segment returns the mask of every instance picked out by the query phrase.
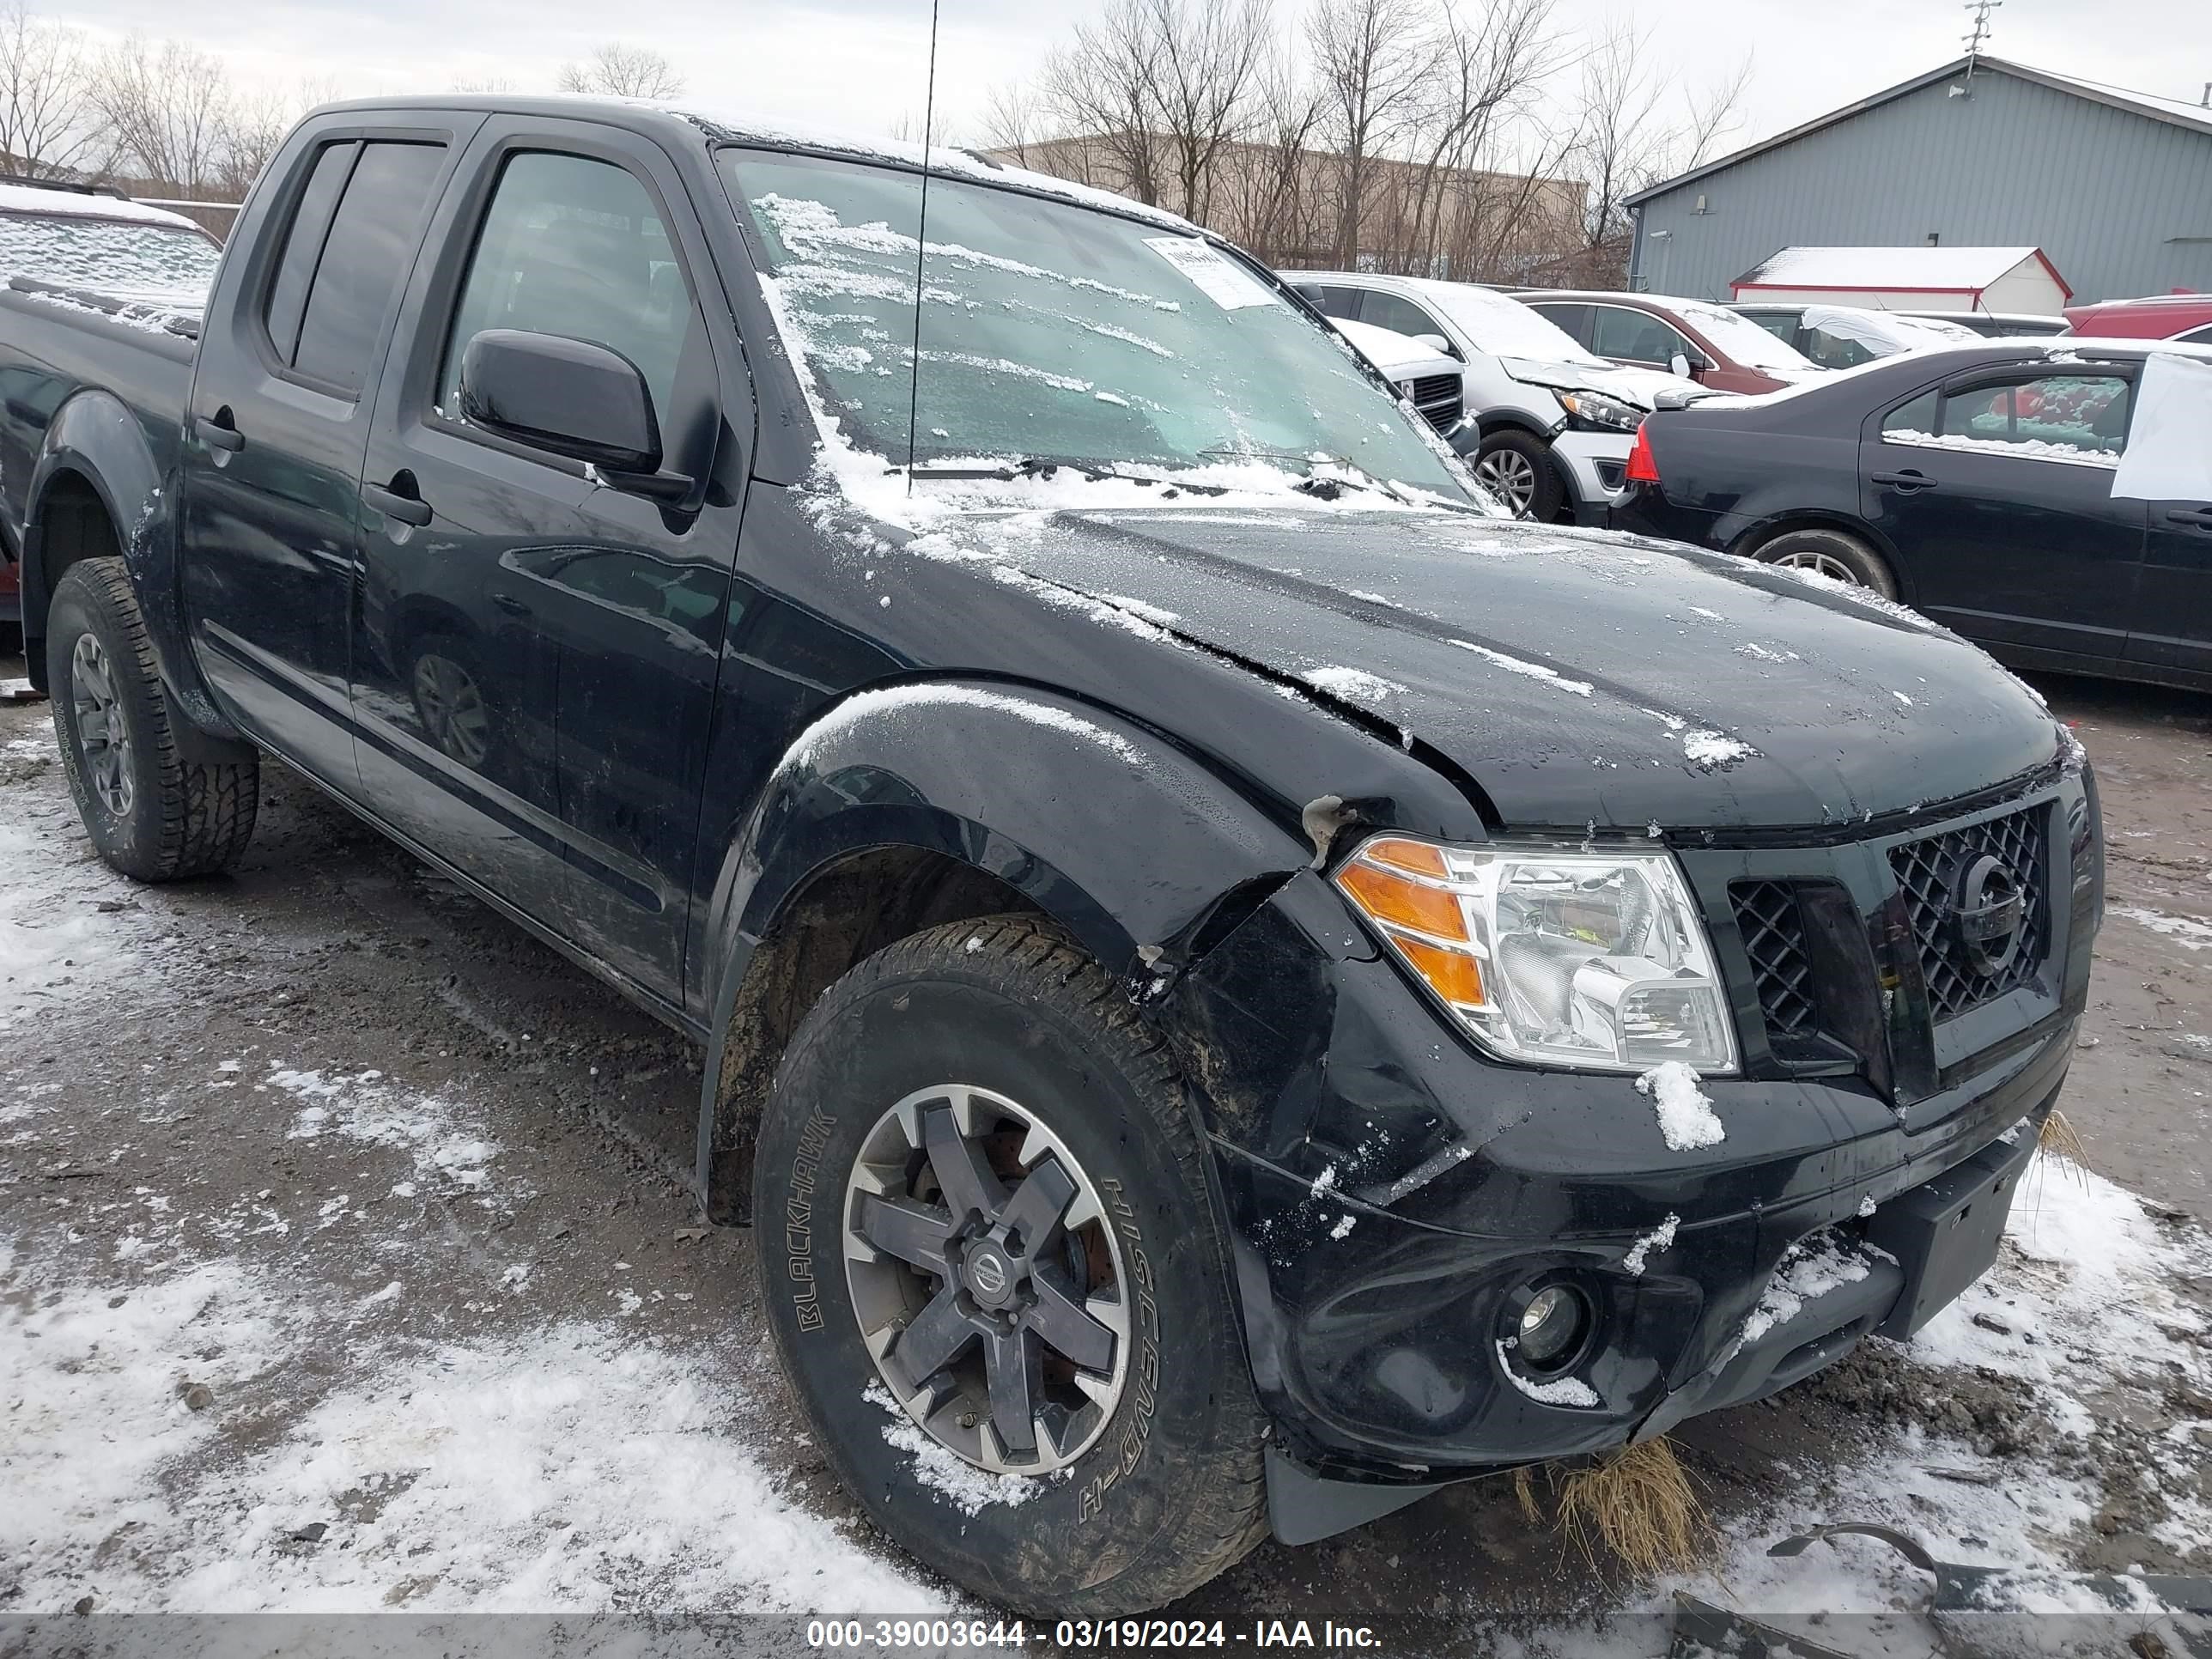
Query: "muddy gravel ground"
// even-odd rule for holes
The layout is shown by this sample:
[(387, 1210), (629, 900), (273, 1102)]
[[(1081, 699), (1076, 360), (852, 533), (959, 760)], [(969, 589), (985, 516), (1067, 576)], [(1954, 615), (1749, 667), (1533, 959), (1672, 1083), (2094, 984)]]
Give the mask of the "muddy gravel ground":
[[(9, 925), (52, 942), (51, 970), (17, 988), (0, 1045), (0, 1316), (13, 1317), (30, 1380), (0, 1404), (0, 1448), (56, 1397), (38, 1346), (76, 1340), (84, 1352), (55, 1364), (117, 1420), (152, 1411), (157, 1445), (85, 1449), (39, 1477), (76, 1506), (48, 1526), (0, 1523), (0, 1613), (112, 1607), (851, 1607), (873, 1584), (941, 1605), (951, 1594), (872, 1533), (830, 1476), (768, 1354), (747, 1233), (702, 1228), (688, 1191), (700, 1062), (691, 1047), (272, 765), (253, 848), (234, 876), (156, 890), (131, 887), (95, 864), (76, 827), (42, 706), (0, 706), (0, 857), (48, 860), (52, 873), (15, 882)], [(2197, 1526), (2208, 1491), (2207, 1277), (2197, 1223), (2212, 1217), (2212, 698), (2053, 680), (2042, 688), (2087, 746), (2103, 786), (2113, 909), (2065, 1107), (2100, 1172), (2149, 1200), (2138, 1229), (2161, 1261), (2154, 1351), (2131, 1363), (2071, 1351), (2018, 1364), (1961, 1345), (1940, 1369), (1882, 1343), (1779, 1401), (1691, 1424), (1678, 1442), (1726, 1539), (1763, 1539), (1901, 1483), (1942, 1553), (2033, 1547), (2063, 1568), (2212, 1569)], [(1263, 1547), (1182, 1611), (1236, 1621), (1303, 1615), (1372, 1625), (1394, 1651), (1466, 1651), (1653, 1601), (1654, 1585), (1523, 1519), (1505, 1482), (1468, 1486), (1314, 1548)], [(469, 1480), (427, 1455), (317, 1484), (304, 1440), (331, 1456), (411, 1414), (541, 1462), (547, 1446), (499, 1439), (532, 1405), (472, 1428), (453, 1397), (484, 1352), (508, 1357), (483, 1392), (573, 1366), (580, 1395), (544, 1407), (562, 1437), (591, 1439), (611, 1392), (658, 1385), (634, 1356), (681, 1367), (709, 1406), (676, 1426), (685, 1453), (613, 1500), (629, 1507), (591, 1540), (577, 1492), (471, 1514)], [(2039, 1265), (2008, 1245), (2007, 1278), (1976, 1305), (1974, 1342), (2036, 1344)], [(662, 1534), (748, 1524), (772, 1519), (786, 1559), (772, 1571), (709, 1565)], [(2081, 1420), (2056, 1423), (2035, 1379), (2068, 1358)], [(747, 1462), (734, 1498), (695, 1491), (725, 1442)], [(252, 1317), (196, 1337), (192, 1322), (245, 1297)], [(136, 1325), (108, 1338), (76, 1328), (106, 1308)], [(638, 1446), (667, 1455), (659, 1419), (635, 1427)], [(180, 1285), (203, 1299), (161, 1323)], [(2074, 1495), (2046, 1510), (2035, 1493), (2056, 1482)], [(1932, 1486), (1911, 1472), (1962, 1463)]]

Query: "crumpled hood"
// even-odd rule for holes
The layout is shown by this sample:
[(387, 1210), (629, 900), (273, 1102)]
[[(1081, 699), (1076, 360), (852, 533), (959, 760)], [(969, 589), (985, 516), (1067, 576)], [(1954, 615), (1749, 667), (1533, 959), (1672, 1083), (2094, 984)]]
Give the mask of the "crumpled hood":
[[(1509, 825), (1709, 828), (1822, 825), (1939, 802), (2018, 777), (2053, 759), (2058, 734), (2034, 695), (1978, 649), (1903, 609), (1752, 562), (1638, 538), (1441, 513), (1204, 507), (1030, 514), (976, 522), (998, 561), (1109, 604), (1386, 721), (1409, 747), (1428, 744), (1473, 775)], [(1151, 711), (1172, 728), (1174, 710)]]
[(1500, 358), (1499, 362), (1513, 378), (1523, 383), (1558, 390), (1584, 390), (1601, 393), (1647, 411), (1658, 406), (1657, 399), (1662, 392), (1699, 392), (1696, 384), (1664, 373), (1627, 367), (1571, 364), (1517, 358)]

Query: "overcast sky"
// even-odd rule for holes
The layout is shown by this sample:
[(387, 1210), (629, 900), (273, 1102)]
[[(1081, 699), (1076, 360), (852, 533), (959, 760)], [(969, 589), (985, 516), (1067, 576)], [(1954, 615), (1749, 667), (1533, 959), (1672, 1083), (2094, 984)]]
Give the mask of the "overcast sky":
[[(191, 40), (227, 58), (241, 78), (288, 89), (304, 80), (331, 83), (346, 95), (441, 89), (459, 82), (501, 81), (517, 90), (549, 89), (560, 64), (616, 36), (660, 50), (677, 64), (702, 102), (757, 111), (763, 117), (878, 135), (923, 106), (929, 0), (670, 0), (617, 9), (600, 0), (228, 0), (190, 12), (205, 24)], [(1562, 23), (1589, 29), (1629, 16), (1650, 29), (1666, 66), (1695, 81), (1748, 52), (1754, 65), (1741, 128), (1727, 148), (1778, 131), (1958, 56), (1967, 14), (1954, 0), (1554, 0)], [(2212, 7), (2197, 0), (2008, 0), (1995, 15), (1991, 52), (2068, 73), (2196, 101), (2212, 75)], [(1100, 0), (942, 0), (939, 105), (956, 141), (972, 139), (989, 88), (1028, 76), (1072, 24), (1096, 15)], [(102, 34), (176, 34), (182, 9), (171, 0), (32, 0), (32, 5)], [(1276, 0), (1288, 28), (1304, 0)]]

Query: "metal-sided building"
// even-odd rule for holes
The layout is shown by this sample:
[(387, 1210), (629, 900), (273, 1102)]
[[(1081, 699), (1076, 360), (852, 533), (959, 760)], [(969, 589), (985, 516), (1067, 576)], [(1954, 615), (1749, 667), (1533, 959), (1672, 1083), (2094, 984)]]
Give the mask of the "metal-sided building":
[(1732, 282), (1786, 247), (1969, 246), (2040, 247), (2075, 289), (2075, 304), (2183, 289), (2212, 292), (2212, 107), (2122, 90), (1987, 56), (1960, 59), (1638, 193), (1626, 203), (1636, 216), (1630, 283), (1636, 289), (1727, 301)]

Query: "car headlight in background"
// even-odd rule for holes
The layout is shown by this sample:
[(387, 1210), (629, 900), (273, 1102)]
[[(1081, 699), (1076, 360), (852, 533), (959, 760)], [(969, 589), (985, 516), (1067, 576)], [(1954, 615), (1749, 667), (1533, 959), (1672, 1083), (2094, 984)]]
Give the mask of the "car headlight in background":
[(1639, 423), (1645, 411), (1604, 395), (1585, 391), (1559, 391), (1556, 394), (1569, 415), (1570, 423), (1583, 429), (1610, 431), (1633, 431)]
[(1456, 847), (1388, 834), (1370, 838), (1334, 876), (1335, 884), (1396, 955), (1486, 1048), (1504, 1060), (1588, 1070), (1639, 1072), (1676, 1060), (1705, 1074), (1736, 1070), (1735, 1033), (1711, 948), (1672, 855), (1662, 849), (1611, 852), (1519, 846)]

